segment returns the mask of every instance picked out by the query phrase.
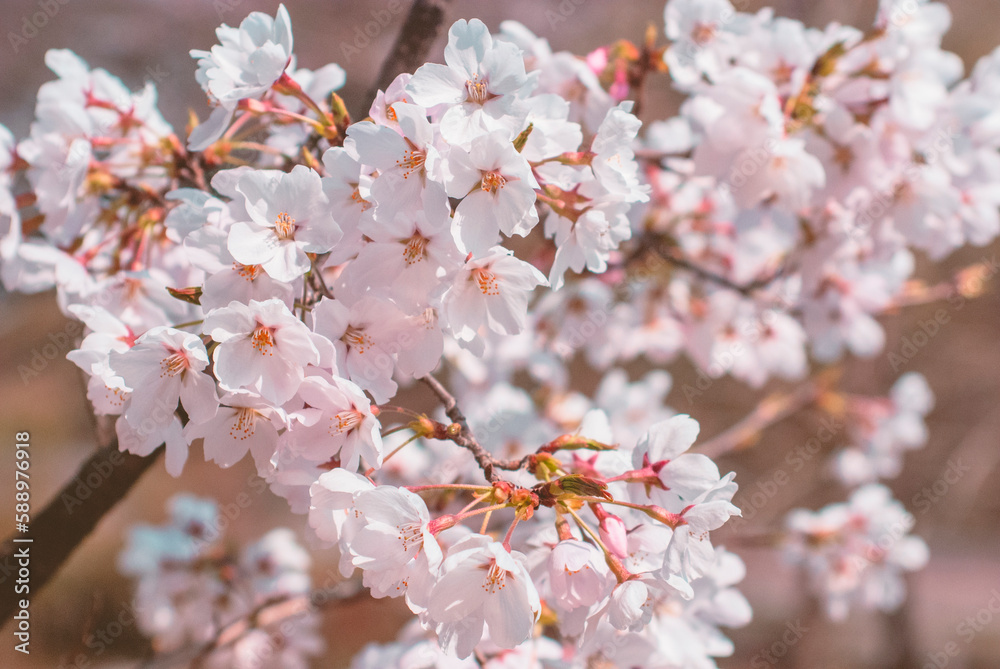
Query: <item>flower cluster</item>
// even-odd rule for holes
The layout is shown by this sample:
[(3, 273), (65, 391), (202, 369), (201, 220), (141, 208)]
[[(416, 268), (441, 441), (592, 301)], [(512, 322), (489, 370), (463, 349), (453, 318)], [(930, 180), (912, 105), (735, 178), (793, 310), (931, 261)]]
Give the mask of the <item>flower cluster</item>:
[[(155, 649), (164, 653), (202, 648), (198, 658), (204, 667), (249, 669), (307, 667), (310, 658), (323, 652), (323, 641), (317, 634), (319, 618), (306, 601), (295, 615), (293, 626), (258, 615), (266, 604), (310, 594), (310, 556), (296, 541), (292, 530), (281, 528), (272, 531), (237, 554), (226, 552), (222, 540), (222, 519), (215, 501), (182, 494), (169, 500), (169, 521), (163, 526), (141, 525), (133, 528), (118, 563), (122, 572), (138, 580), (133, 608), (141, 631), (152, 639)], [(230, 631), (225, 644), (214, 644), (224, 629)], [(236, 625), (249, 620), (249, 626)]]
[[(563, 291), (541, 333), (557, 354), (583, 350), (598, 367), (643, 356), (666, 362), (685, 352), (710, 379), (728, 373), (756, 387), (772, 377), (800, 378), (808, 373), (807, 355), (828, 363), (848, 352), (869, 357), (884, 349), (884, 332), (875, 317), (909, 300), (915, 249), (938, 259), (965, 244), (986, 245), (1000, 233), (997, 139), (989, 130), (998, 85), (997, 52), (982, 59), (964, 81), (960, 58), (939, 48), (951, 18), (945, 4), (882, 0), (873, 30), (868, 33), (838, 23), (816, 30), (763, 9), (755, 15), (736, 11), (728, 0), (670, 0), (665, 7), (666, 48), (615, 45), (591, 54), (587, 61), (618, 98), (635, 91), (647, 73), (668, 68), (675, 90), (686, 97), (676, 117), (651, 123), (637, 152), (652, 197), (645, 210), (632, 216), (632, 242), (623, 243), (620, 264), (629, 288), (626, 300), (610, 291), (609, 281), (588, 277)], [(578, 336), (577, 319), (608, 321), (616, 336)], [(553, 58), (537, 58), (543, 82), (569, 71)], [(568, 326), (564, 313), (571, 300), (577, 313)], [(703, 388), (692, 385), (684, 392), (693, 400)]]
[[(136, 93), (66, 50), (45, 56), (58, 79), (41, 86), (30, 136), (18, 142), (0, 127), (0, 277), (7, 289), (33, 293), (55, 287), (61, 309), (87, 326), (70, 358), (86, 375), (94, 413), (114, 417), (120, 448), (145, 457), (164, 444), (166, 470), (180, 476), (193, 444), (223, 469), (249, 456), (260, 476), (337, 556), (343, 578), (357, 578), (376, 597), (401, 597), (416, 618), (394, 644), (366, 648), (354, 666), (621, 666), (707, 668), (734, 650), (721, 628), (747, 625), (751, 608), (735, 587), (745, 575), (740, 557), (712, 543), (710, 534), (736, 515), (736, 482), (695, 446), (700, 424), (666, 405), (673, 377), (659, 369), (631, 378), (625, 363), (668, 364), (684, 352), (700, 370), (697, 382), (680, 389), (690, 405), (725, 373), (757, 388), (772, 378), (805, 379), (811, 363), (880, 352), (884, 337), (877, 315), (924, 295), (912, 281), (915, 249), (937, 258), (967, 243), (986, 244), (1000, 233), (1000, 142), (991, 130), (1000, 84), (1000, 55), (987, 56), (964, 81), (957, 58), (939, 49), (948, 10), (937, 3), (883, 0), (871, 33), (835, 24), (821, 31), (763, 12), (739, 13), (725, 0), (668, 0), (663, 21), (668, 44), (616, 42), (582, 57), (559, 51), (515, 21), (494, 34), (477, 19), (452, 24), (443, 60), (398, 75), (355, 122), (338, 94), (346, 74), (333, 62), (313, 70), (298, 67), (287, 9), (217, 29), (218, 45), (191, 53), (213, 112), (183, 141), (158, 114), (153, 84)], [(836, 618), (858, 603), (888, 610), (903, 601), (899, 572), (920, 567), (927, 554), (904, 510), (877, 481), (900, 474), (902, 452), (923, 445), (933, 395), (920, 375), (907, 374), (886, 398), (854, 397), (827, 387), (800, 396), (849, 422), (850, 445), (834, 457), (834, 471), (848, 488), (862, 485), (846, 503), (789, 516), (785, 541)], [(205, 538), (217, 511), (210, 503), (179, 497), (170, 526), (136, 530), (121, 567), (138, 578), (143, 627), (163, 650), (210, 641), (228, 620), (249, 617), (270, 598), (293, 598), (306, 592), (308, 558), (285, 531), (274, 532), (236, 559)], [(643, 91), (664, 71), (685, 99), (676, 117), (651, 123), (640, 138)], [(239, 642), (211, 653), (218, 666), (244, 666), (273, 631), (252, 625)], [(310, 617), (272, 662), (293, 667), (318, 650)], [(409, 386), (432, 391), (443, 412), (410, 409)], [(782, 400), (765, 404), (753, 432), (786, 413)], [(594, 373), (595, 391), (585, 395), (570, 378), (584, 367)]]
[(815, 513), (801, 508), (790, 513), (787, 520), (788, 538), (785, 557), (794, 562), (803, 564), (808, 573), (810, 585), (818, 596), (822, 598), (828, 615), (835, 620), (845, 619), (853, 605), (893, 612), (903, 601), (906, 591), (902, 573), (921, 569), (928, 561), (928, 549), (923, 540), (909, 534), (915, 520), (891, 494), (887, 488), (879, 484), (868, 484), (856, 490), (847, 502), (830, 505)]
[[(312, 487), (309, 521), (319, 538), (340, 548), (340, 570), (346, 578), (360, 568), (363, 581), (375, 597), (403, 597), (430, 636), (416, 634), (411, 643), (466, 658), (475, 650), (488, 655), (511, 649), (528, 654), (539, 642), (532, 630), (543, 615), (582, 664), (613, 656), (642, 637), (647, 660), (684, 657), (683, 661), (709, 662), (711, 657), (732, 652), (718, 626), (742, 626), (750, 620), (749, 606), (731, 586), (743, 578), (743, 564), (736, 555), (713, 547), (708, 535), (740, 511), (730, 502), (736, 490), (732, 472), (724, 477), (707, 456), (687, 452), (698, 435), (698, 423), (682, 414), (654, 424), (632, 447), (614, 449), (595, 438), (611, 432), (603, 411), (593, 410), (577, 433), (558, 436), (526, 459), (535, 485), (521, 487), (498, 479), (490, 486), (435, 484), (397, 488), (339, 468), (322, 474)], [(487, 532), (491, 515), (514, 512), (502, 541)], [(461, 523), (468, 518), (484, 519), (478, 533)], [(514, 532), (524, 522), (534, 529)]]
[(853, 415), (849, 423), (853, 430), (852, 445), (836, 454), (834, 465), (838, 478), (848, 487), (897, 477), (902, 469), (902, 456), (906, 451), (922, 447), (927, 441), (927, 428), (923, 420), (933, 407), (934, 397), (923, 375), (911, 371), (899, 378), (892, 388), (888, 398), (849, 398), (847, 411)]

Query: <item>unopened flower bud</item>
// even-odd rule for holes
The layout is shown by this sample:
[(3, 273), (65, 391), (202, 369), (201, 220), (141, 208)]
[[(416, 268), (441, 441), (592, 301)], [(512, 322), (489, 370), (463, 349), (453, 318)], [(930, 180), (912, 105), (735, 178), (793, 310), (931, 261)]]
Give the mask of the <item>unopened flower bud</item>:
[(624, 558), (628, 555), (627, 542), (627, 529), (622, 519), (612, 514), (607, 514), (600, 520), (599, 531), (599, 535), (610, 552), (619, 558)]

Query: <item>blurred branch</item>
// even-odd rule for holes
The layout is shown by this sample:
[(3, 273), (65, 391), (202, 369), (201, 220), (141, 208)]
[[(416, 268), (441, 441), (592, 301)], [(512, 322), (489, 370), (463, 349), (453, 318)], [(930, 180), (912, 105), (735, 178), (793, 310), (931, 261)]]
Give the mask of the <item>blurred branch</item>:
[[(18, 571), (17, 551), (27, 548), (30, 556), (30, 591), (33, 595), (42, 589), (101, 520), (129, 491), (137, 480), (157, 458), (162, 449), (158, 448), (151, 454), (143, 457), (120, 452), (112, 421), (98, 420), (98, 441), (104, 445), (79, 467), (77, 474), (63, 487), (40, 513), (33, 514), (28, 533), (6, 539), (0, 552), (0, 568), (4, 580), (12, 578)], [(4, 623), (14, 614), (19, 598), (13, 587), (4, 587), (0, 607), (0, 624)], [(32, 539), (32, 543), (14, 543), (15, 538)], [(99, 482), (92, 485), (95, 473)]]
[[(918, 666), (920, 662), (914, 649), (918, 647), (913, 632), (909, 607), (913, 595), (909, 595), (895, 612), (884, 614), (883, 643), (887, 653), (887, 666), (893, 669), (907, 669)], [(908, 592), (912, 593), (912, 579), (905, 573), (904, 578)]]
[(365, 99), (370, 102), (374, 99), (380, 89), (384, 91), (399, 73), (413, 72), (427, 60), (427, 55), (440, 32), (445, 20), (446, 7), (452, 0), (415, 0), (389, 54), (384, 61), (375, 85)]
[(201, 667), (203, 662), (214, 652), (232, 646), (252, 630), (280, 625), (281, 633), (287, 636), (287, 625), (331, 603), (343, 604), (368, 597), (367, 590), (358, 583), (344, 582), (330, 588), (314, 590), (310, 593), (299, 595), (285, 595), (273, 597), (261, 603), (239, 618), (223, 626), (213, 639), (203, 644), (183, 647), (175, 651), (156, 656), (142, 663), (138, 669), (165, 669), (176, 666)]
[(659, 235), (648, 233), (638, 239), (633, 251), (620, 265), (626, 269), (651, 253), (674, 266), (692, 273), (700, 279), (737, 292), (746, 297), (753, 297), (755, 293), (768, 287), (785, 273), (787, 268), (783, 266), (768, 276), (756, 279), (745, 284), (739, 284), (713, 271), (683, 257), (679, 253), (680, 249), (670, 243)]
[(826, 389), (828, 379), (809, 380), (791, 392), (769, 396), (759, 403), (753, 411), (731, 427), (698, 447), (697, 452), (708, 456), (714, 459), (729, 452), (751, 446), (759, 440), (763, 430), (817, 401)]

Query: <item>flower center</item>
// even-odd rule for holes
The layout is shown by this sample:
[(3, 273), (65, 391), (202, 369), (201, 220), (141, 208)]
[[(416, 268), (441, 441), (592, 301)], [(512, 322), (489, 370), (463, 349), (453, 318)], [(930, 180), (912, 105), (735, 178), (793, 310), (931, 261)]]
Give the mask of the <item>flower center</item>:
[(482, 586), (484, 590), (490, 594), (493, 594), (505, 587), (505, 581), (508, 572), (499, 566), (493, 559), (488, 569), (486, 578)]
[(397, 525), (398, 538), (402, 544), (403, 551), (408, 553), (411, 548), (417, 547), (418, 550), (422, 545), (423, 541), (423, 536), (421, 524), (417, 522), (412, 522), (401, 525)]
[(367, 348), (371, 347), (374, 343), (370, 336), (366, 334), (363, 330), (352, 326), (348, 326), (341, 340), (349, 347), (361, 354), (365, 352)]
[(230, 436), (241, 441), (253, 436), (258, 413), (252, 408), (245, 407), (235, 408), (235, 414), (233, 423), (230, 430)]
[(371, 203), (366, 200), (361, 196), (359, 188), (355, 188), (351, 195), (351, 199), (356, 203), (360, 205), (363, 211), (365, 211), (372, 206)]
[(127, 278), (123, 280), (123, 290), (126, 301), (134, 301), (141, 298), (146, 294), (141, 279)]
[(266, 326), (258, 324), (251, 337), (251, 342), (254, 349), (258, 351), (261, 355), (273, 355), (273, 348), (275, 344), (272, 330)]
[(484, 191), (494, 193), (499, 189), (503, 188), (507, 182), (507, 179), (497, 171), (495, 170), (483, 174), (480, 186), (481, 190)]
[(426, 160), (426, 151), (417, 147), (407, 139), (407, 143), (411, 146), (408, 150), (404, 151), (402, 158), (396, 161), (396, 166), (403, 169), (403, 178), (407, 179), (411, 173), (422, 168)]
[(486, 269), (478, 268), (472, 271), (472, 276), (477, 283), (482, 294), (489, 296), (495, 296), (500, 294), (498, 277), (492, 272)]
[(697, 44), (702, 46), (708, 43), (715, 37), (717, 29), (714, 23), (709, 23), (697, 22), (693, 28), (691, 36), (693, 41)]
[(189, 368), (189, 361), (183, 352), (172, 350), (172, 354), (160, 361), (160, 366), (161, 370), (160, 377), (169, 376), (175, 376), (180, 373)]
[(477, 74), (472, 80), (466, 80), (467, 100), (481, 105), (487, 101), (490, 96), (488, 90), (487, 82), (479, 79)]
[(251, 282), (255, 280), (262, 270), (262, 265), (245, 265), (234, 261), (233, 265), (233, 269), (244, 279), (249, 282)]
[(111, 405), (118, 407), (123, 406), (125, 399), (126, 392), (119, 388), (115, 388), (105, 385), (105, 393), (106, 401)]
[(331, 436), (344, 433), (349, 432), (362, 423), (363, 415), (354, 409), (343, 411), (338, 413), (331, 418), (331, 426), (329, 432)]
[(405, 245), (403, 255), (406, 265), (411, 265), (423, 260), (426, 254), (426, 247), (428, 240), (418, 233), (415, 233), (408, 241)]
[(293, 239), (296, 227), (295, 223), (296, 223), (295, 219), (290, 217), (286, 212), (281, 212), (275, 222), (275, 228), (278, 238), (282, 240)]

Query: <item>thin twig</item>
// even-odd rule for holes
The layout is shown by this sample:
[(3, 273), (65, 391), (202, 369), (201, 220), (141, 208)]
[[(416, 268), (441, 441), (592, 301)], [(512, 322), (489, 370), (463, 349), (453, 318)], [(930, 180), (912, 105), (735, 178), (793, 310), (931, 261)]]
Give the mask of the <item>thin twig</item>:
[(647, 233), (636, 240), (633, 251), (622, 260), (618, 266), (627, 270), (649, 253), (653, 253), (658, 257), (670, 264), (695, 274), (698, 278), (735, 291), (747, 297), (753, 297), (754, 293), (768, 287), (787, 272), (787, 267), (783, 266), (768, 276), (756, 279), (746, 284), (739, 284), (716, 272), (678, 255), (676, 247), (660, 236), (653, 233)]
[(329, 289), (322, 275), (322, 270), (323, 266), (331, 254), (328, 252), (315, 256), (312, 260), (312, 266), (310, 276), (313, 286), (324, 296), (330, 299), (335, 298)]
[(496, 470), (517, 470), (527, 465), (529, 456), (516, 460), (500, 460), (496, 458), (479, 444), (469, 427), (466, 418), (458, 406), (456, 398), (433, 376), (428, 375), (420, 378), (435, 394), (443, 404), (447, 416), (460, 428), (457, 434), (449, 437), (452, 441), (471, 452), (477, 463), (483, 471), (486, 478), (491, 483), (502, 479)]

